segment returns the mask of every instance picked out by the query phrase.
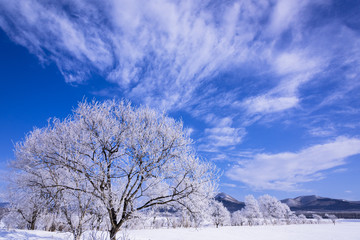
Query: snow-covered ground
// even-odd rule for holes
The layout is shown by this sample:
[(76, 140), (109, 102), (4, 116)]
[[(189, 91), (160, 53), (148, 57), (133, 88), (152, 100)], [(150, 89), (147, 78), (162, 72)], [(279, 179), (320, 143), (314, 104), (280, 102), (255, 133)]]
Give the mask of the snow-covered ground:
[[(127, 239), (134, 240), (195, 240), (193, 239), (202, 240), (236, 240), (240, 239), (253, 240), (317, 240), (321, 239), (326, 240), (360, 240), (360, 222), (341, 222), (334, 225), (330, 224), (298, 225), (266, 226), (257, 226), (251, 227), (247, 226), (239, 227), (222, 227), (217, 229), (212, 227), (196, 229), (181, 228), (177, 229), (159, 229), (137, 230), (129, 230), (125, 234), (119, 233), (118, 237), (122, 240), (124, 235)], [(41, 231), (4, 230), (0, 230), (0, 239), (33, 240), (64, 240), (71, 239), (71, 235), (62, 233), (53, 233)], [(91, 239), (89, 236), (85, 239)]]

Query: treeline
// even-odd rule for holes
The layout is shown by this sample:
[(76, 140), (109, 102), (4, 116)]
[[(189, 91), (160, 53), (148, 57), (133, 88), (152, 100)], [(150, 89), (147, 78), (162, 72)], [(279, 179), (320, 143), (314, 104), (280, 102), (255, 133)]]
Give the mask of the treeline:
[[(216, 204), (217, 210), (212, 212), (212, 220), (215, 226), (227, 226), (225, 225), (240, 226), (270, 225), (297, 224), (317, 224), (323, 222), (323, 217), (317, 214), (313, 214), (307, 218), (304, 214), (295, 214), (286, 204), (282, 203), (274, 197), (269, 195), (263, 195), (257, 199), (252, 195), (245, 196), (245, 207), (231, 214), (221, 203)], [(331, 220), (335, 224), (337, 217), (331, 214), (326, 214), (325, 217)]]
[(346, 219), (360, 219), (360, 212), (356, 212), (346, 211), (343, 212), (339, 211), (334, 212), (334, 211), (321, 212), (319, 211), (296, 211), (296, 214), (302, 214), (306, 216), (307, 218), (311, 218), (314, 213), (323, 217), (326, 217), (326, 215), (333, 215), (337, 217), (337, 218)]
[[(154, 206), (148, 209), (134, 213), (121, 228), (128, 229), (165, 228), (182, 228), (195, 227), (195, 228), (212, 225), (216, 227), (227, 226), (246, 226), (269, 225), (302, 224), (318, 224), (325, 221), (321, 215), (313, 214), (307, 218), (304, 214), (297, 215), (285, 204), (280, 202), (276, 198), (269, 195), (264, 195), (256, 199), (251, 195), (245, 196), (245, 207), (242, 209), (231, 214), (223, 205), (222, 203), (215, 200), (209, 201), (207, 205), (195, 214), (189, 211), (185, 208), (178, 208), (171, 206)], [(78, 209), (73, 209), (74, 213), (58, 209), (44, 209), (40, 207), (41, 203), (38, 204), (39, 208), (24, 208), (19, 208), (20, 205), (13, 204), (9, 211), (2, 220), (8, 228), (29, 229), (43, 230), (50, 231), (71, 232), (74, 228), (70, 224), (77, 224), (81, 221), (82, 231), (106, 231), (108, 228), (108, 224), (102, 216), (95, 213), (99, 211), (92, 212), (91, 208), (83, 212), (83, 216), (78, 217)], [(335, 225), (336, 216), (327, 214), (323, 217), (330, 219)]]

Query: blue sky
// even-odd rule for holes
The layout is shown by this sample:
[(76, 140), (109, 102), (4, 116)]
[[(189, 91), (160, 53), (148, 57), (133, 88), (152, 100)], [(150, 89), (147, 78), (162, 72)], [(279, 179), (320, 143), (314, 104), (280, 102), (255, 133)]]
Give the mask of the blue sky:
[(308, 194), (356, 200), (360, 200), (360, 154), (360, 4), (356, 1), (305, 0), (213, 1), (171, 1), (163, 0), (149, 1), (131, 0), (97, 1), (74, 1), (0, 0), (0, 113), (0, 160), (2, 177), (7, 175), (6, 163), (13, 158), (13, 143), (21, 140), (35, 126), (44, 127), (50, 117), (65, 118), (83, 97), (101, 100), (115, 98), (128, 98), (136, 105), (144, 104), (168, 113), (172, 117), (183, 120), (195, 143), (198, 154), (212, 161), (223, 171), (219, 189), (241, 200), (247, 194), (259, 195), (267, 193), (283, 198)]

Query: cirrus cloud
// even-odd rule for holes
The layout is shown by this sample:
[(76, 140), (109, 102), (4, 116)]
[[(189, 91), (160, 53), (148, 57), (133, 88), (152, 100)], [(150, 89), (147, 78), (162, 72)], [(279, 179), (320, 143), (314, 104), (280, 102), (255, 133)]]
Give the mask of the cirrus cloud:
[(287, 191), (299, 190), (298, 188), (301, 183), (304, 183), (319, 180), (325, 177), (324, 171), (338, 167), (346, 164), (345, 158), (355, 155), (360, 154), (360, 139), (356, 138), (338, 137), (334, 141), (322, 144), (315, 145), (304, 149), (298, 152), (287, 152), (272, 154), (263, 153), (257, 154), (247, 161), (241, 162), (226, 172), (226, 176), (233, 180), (242, 182), (256, 189), (269, 189)]

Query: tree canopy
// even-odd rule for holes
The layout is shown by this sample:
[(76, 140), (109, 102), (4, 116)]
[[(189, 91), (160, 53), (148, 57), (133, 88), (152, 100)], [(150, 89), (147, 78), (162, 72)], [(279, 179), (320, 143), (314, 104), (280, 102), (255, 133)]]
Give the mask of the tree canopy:
[[(90, 214), (100, 216), (107, 225), (112, 239), (121, 226), (137, 212), (153, 206), (170, 205), (185, 209), (195, 214), (207, 200), (212, 198), (216, 187), (217, 172), (213, 165), (197, 157), (192, 145), (192, 141), (184, 129), (182, 122), (175, 120), (146, 107), (133, 108), (127, 101), (112, 100), (103, 102), (94, 101), (90, 102), (84, 101), (64, 120), (54, 118), (50, 120), (47, 127), (35, 129), (27, 135), (24, 141), (17, 143), (15, 152), (16, 158), (12, 165), (17, 169), (23, 185), (47, 194), (41, 197), (50, 197), (58, 203), (68, 203), (66, 209), (63, 204), (61, 208), (66, 214), (70, 210), (77, 209), (79, 216)], [(82, 223), (77, 221), (75, 227)]]

